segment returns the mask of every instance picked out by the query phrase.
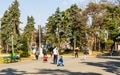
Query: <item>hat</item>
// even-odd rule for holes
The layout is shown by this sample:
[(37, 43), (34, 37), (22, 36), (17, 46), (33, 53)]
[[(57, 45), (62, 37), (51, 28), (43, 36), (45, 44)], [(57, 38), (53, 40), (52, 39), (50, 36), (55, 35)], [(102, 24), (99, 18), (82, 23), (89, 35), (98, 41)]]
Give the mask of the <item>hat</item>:
[(78, 50), (79, 50), (79, 47), (74, 48)]

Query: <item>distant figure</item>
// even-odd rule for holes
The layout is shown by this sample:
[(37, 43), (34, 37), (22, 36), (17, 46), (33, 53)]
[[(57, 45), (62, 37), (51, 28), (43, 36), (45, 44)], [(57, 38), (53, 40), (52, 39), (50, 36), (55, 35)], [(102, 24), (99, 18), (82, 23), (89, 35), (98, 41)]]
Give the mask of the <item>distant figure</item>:
[(47, 61), (46, 62), (48, 61), (48, 57), (46, 55), (44, 56), (43, 57), (43, 61)]
[(58, 62), (57, 66), (64, 66), (63, 61), (63, 57), (61, 55), (60, 58)]
[(36, 49), (35, 56), (36, 60), (38, 60), (39, 55), (39, 51), (37, 50)]
[(75, 53), (75, 58), (78, 58), (78, 52), (79, 48), (77, 48), (79, 47), (75, 48), (74, 55)]
[(83, 60), (87, 59), (86, 58), (87, 53), (86, 49), (83, 53)]
[(43, 57), (47, 55), (47, 53), (45, 49), (43, 49)]
[(43, 44), (40, 48), (40, 56), (43, 57), (44, 56), (43, 53), (44, 47)]
[(50, 55), (52, 58), (53, 52), (53, 51), (50, 51)]
[(55, 48), (51, 47), (48, 49), (50, 52), (50, 56), (52, 59), (53, 53), (53, 49)]
[(57, 64), (58, 56), (59, 52), (58, 54), (58, 48), (56, 46), (53, 50), (54, 58), (53, 59), (53, 63), (56, 64)]
[(110, 53), (111, 56), (115, 55), (114, 54), (114, 49), (112, 49)]
[(35, 46), (32, 47), (33, 54), (35, 54), (36, 50), (37, 47)]

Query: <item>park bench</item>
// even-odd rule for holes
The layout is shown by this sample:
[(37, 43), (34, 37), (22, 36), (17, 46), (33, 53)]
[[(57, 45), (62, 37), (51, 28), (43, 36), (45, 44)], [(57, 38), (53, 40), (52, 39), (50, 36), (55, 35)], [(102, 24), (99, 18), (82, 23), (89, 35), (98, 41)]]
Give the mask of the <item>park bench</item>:
[(17, 53), (15, 53), (9, 56), (5, 56), (3, 57), (4, 61), (4, 63), (15, 62), (19, 60), (21, 60), (20, 57), (15, 54)]

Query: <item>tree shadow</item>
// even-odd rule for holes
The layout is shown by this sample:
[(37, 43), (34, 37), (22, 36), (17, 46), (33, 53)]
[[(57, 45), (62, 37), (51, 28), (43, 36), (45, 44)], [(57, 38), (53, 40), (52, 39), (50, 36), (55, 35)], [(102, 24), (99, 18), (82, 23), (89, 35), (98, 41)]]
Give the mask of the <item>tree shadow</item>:
[(99, 67), (103, 67), (106, 68), (102, 70), (104, 70), (111, 73), (119, 74), (120, 72), (120, 62), (113, 61), (110, 61), (106, 62), (82, 62), (85, 63), (88, 65)]
[(106, 59), (111, 59), (116, 60), (120, 60), (120, 57), (116, 57), (114, 56), (110, 57), (109, 55), (109, 57), (105, 56), (107, 57), (101, 56), (102, 57), (98, 56), (97, 58)]
[(49, 75), (47, 74), (52, 75), (103, 75), (101, 74), (89, 72), (88, 73), (74, 72), (73, 72), (66, 70), (54, 69), (56, 70), (50, 69), (40, 69), (38, 73), (31, 73), (29, 74), (34, 74), (34, 75), (38, 74), (42, 74), (42, 75), (46, 74)]
[(4, 69), (0, 71), (0, 75), (22, 75), (26, 73), (25, 71), (17, 71), (16, 69), (8, 68), (6, 69)]
[(26, 74), (30, 75), (28, 74), (35, 75), (45, 75), (43, 74), (47, 75), (45, 74), (49, 75), (47, 74), (52, 75), (102, 75), (102, 74), (90, 72), (86, 73), (76, 72), (72, 72), (67, 70), (55, 69), (38, 69), (37, 68), (38, 72), (33, 72), (19, 71), (15, 70), (17, 69), (7, 68), (9, 69), (5, 69), (1, 71), (0, 70), (0, 75), (22, 75)]

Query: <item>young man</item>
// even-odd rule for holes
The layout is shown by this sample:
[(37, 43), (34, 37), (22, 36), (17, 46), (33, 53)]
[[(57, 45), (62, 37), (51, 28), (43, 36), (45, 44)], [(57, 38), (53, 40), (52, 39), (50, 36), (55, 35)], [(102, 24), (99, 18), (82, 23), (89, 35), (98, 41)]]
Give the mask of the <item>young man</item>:
[(54, 57), (53, 62), (55, 64), (57, 64), (58, 56), (59, 52), (58, 54), (58, 48), (56, 46), (53, 50)]

